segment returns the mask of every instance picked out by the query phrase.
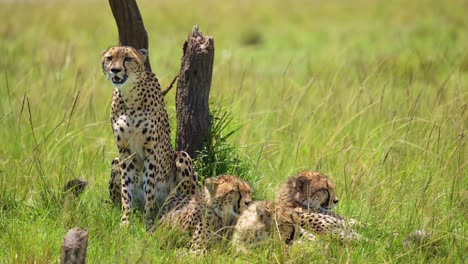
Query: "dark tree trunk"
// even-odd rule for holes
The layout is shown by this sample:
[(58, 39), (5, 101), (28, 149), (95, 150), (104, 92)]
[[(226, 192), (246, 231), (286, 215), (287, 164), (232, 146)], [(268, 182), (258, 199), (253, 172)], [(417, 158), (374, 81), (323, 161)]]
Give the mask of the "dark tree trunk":
[(88, 240), (88, 232), (85, 230), (81, 230), (77, 228), (73, 228), (67, 233), (63, 240), (61, 248), (60, 257), (60, 263), (65, 264), (84, 264), (86, 261), (86, 256)]
[[(140, 12), (137, 4), (135, 0), (109, 0), (109, 3), (118, 28), (119, 38), (119, 44), (122, 45), (131, 46), (138, 50), (143, 48), (148, 50), (148, 38)], [(151, 71), (150, 63), (148, 59), (145, 65), (147, 70)]]
[[(212, 71), (214, 56), (214, 40), (210, 37), (203, 37), (197, 26), (194, 26), (193, 31), (189, 34), (188, 39), (184, 44), (183, 49), (183, 53), (177, 88), (176, 99), (177, 121), (177, 130), (176, 149), (187, 151), (192, 158), (196, 158), (196, 151), (201, 150), (204, 142), (209, 136), (211, 125), (208, 102), (212, 76)], [(138, 6), (135, 0), (109, 0), (113, 15), (117, 24), (120, 44), (131, 46), (137, 49), (143, 48), (148, 49), (148, 38)], [(175, 80), (163, 91), (164, 95), (168, 92)], [(149, 60), (147, 60), (146, 67), (148, 71), (151, 71)]]
[(211, 125), (211, 119), (209, 113), (209, 95), (212, 77), (212, 70), (214, 58), (214, 40), (210, 37), (204, 37), (198, 30), (198, 26), (194, 26), (193, 31), (189, 34), (188, 39), (184, 44), (181, 65), (177, 87), (176, 99), (177, 121), (177, 132), (176, 149), (186, 151), (192, 158), (196, 158), (196, 151), (201, 150), (204, 143), (209, 136)]

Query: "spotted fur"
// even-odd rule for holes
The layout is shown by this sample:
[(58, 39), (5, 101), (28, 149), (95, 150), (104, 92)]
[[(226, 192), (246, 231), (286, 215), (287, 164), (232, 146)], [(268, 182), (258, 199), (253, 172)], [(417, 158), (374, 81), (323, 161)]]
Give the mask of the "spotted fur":
[(288, 244), (302, 237), (309, 240), (314, 240), (316, 235), (326, 235), (337, 236), (341, 239), (346, 240), (359, 239), (360, 235), (350, 228), (353, 223), (336, 214), (331, 211), (338, 201), (338, 199), (335, 194), (335, 184), (324, 175), (317, 172), (308, 171), (304, 171), (288, 179), (279, 189), (279, 195), (274, 205), (270, 202), (256, 202), (240, 216), (235, 227), (232, 243), (239, 252), (256, 245), (267, 242), (269, 237), (274, 233), (283, 241)]
[[(172, 194), (166, 199), (170, 199), (171, 195), (177, 195), (177, 197), (187, 197), (196, 193), (198, 188), (198, 177), (193, 167), (193, 163), (188, 153), (181, 151), (175, 152), (175, 168), (177, 185), (170, 193)], [(114, 204), (121, 206), (121, 171), (120, 166), (121, 166), (119, 158), (115, 158), (112, 162), (111, 167), (111, 175), (109, 181), (108, 188), (111, 199)], [(144, 196), (143, 187), (139, 178), (137, 177), (135, 181), (135, 190), (134, 188), (136, 206), (140, 209), (144, 210)]]
[(203, 191), (189, 197), (184, 198), (174, 197), (165, 207), (164, 213), (160, 219), (160, 224), (180, 229), (187, 232), (192, 235), (190, 251), (196, 253), (203, 253), (207, 248), (210, 240), (216, 240), (217, 237), (225, 235), (228, 228), (234, 225), (240, 213), (248, 207), (252, 201), (251, 195), (252, 191), (248, 183), (233, 175), (224, 175), (214, 178), (210, 178), (205, 181), (205, 186)]
[(318, 172), (310, 171), (303, 171), (294, 176), (289, 178), (280, 188), (278, 197), (276, 203), (276, 208), (277, 218), (279, 222), (292, 222), (292, 224), (306, 230), (312, 230), (315, 234), (324, 235), (337, 235), (342, 239), (352, 239), (361, 237), (349, 228), (353, 221), (347, 221), (342, 217), (332, 212), (331, 211), (339, 201), (336, 195), (335, 184), (326, 176)]
[(282, 208), (304, 208), (313, 210), (321, 208), (324, 211), (329, 211), (340, 201), (336, 195), (335, 184), (324, 175), (320, 173), (311, 171), (303, 171), (294, 176), (289, 178), (279, 189), (279, 196), (277, 200), (278, 206)]
[(246, 251), (246, 249), (266, 243), (270, 235), (274, 230), (273, 224), (274, 222), (274, 206), (272, 202), (268, 201), (256, 201), (251, 204), (240, 216), (235, 226), (234, 233), (232, 239), (232, 243), (237, 251)]
[(128, 46), (115, 46), (104, 51), (101, 58), (103, 71), (107, 79), (111, 81), (114, 87), (111, 106), (111, 123), (120, 156), (114, 160), (109, 187), (112, 200), (119, 205), (119, 199), (122, 210), (121, 224), (128, 224), (130, 211), (140, 199), (148, 225), (152, 225), (152, 215), (155, 208), (159, 208), (170, 194), (179, 184), (182, 176), (191, 177), (196, 177), (192, 169), (177, 171), (178, 155), (186, 155), (182, 163), (187, 162), (187, 167), (191, 167), (191, 160), (185, 152), (175, 153), (171, 144), (169, 120), (160, 86), (155, 74), (145, 70), (144, 64), (147, 58), (147, 51), (143, 49), (138, 51)]

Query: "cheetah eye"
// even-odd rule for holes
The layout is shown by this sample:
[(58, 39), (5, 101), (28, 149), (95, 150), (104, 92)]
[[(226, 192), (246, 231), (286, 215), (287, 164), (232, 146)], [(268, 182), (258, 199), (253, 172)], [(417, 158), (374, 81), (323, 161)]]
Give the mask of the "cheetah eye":
[(112, 60), (112, 56), (106, 56), (106, 58), (109, 62), (110, 61)]
[(125, 57), (124, 60), (126, 62), (132, 61), (134, 59), (130, 57)]

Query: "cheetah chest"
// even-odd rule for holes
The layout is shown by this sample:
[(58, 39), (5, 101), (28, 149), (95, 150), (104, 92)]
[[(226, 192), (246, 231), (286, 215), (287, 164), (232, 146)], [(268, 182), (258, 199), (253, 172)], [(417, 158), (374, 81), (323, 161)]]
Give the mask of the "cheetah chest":
[(150, 126), (150, 121), (146, 119), (146, 115), (143, 113), (136, 115), (130, 115), (129, 113), (125, 113), (115, 117), (113, 121), (113, 127), (114, 133), (117, 139), (117, 144), (121, 147), (126, 148), (130, 150), (131, 154), (136, 154), (140, 161), (145, 159), (144, 147), (147, 143), (148, 129)]

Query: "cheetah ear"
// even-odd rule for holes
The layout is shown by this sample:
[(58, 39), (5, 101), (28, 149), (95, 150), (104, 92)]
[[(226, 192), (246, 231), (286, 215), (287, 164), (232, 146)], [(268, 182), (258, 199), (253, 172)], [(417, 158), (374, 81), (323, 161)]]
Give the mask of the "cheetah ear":
[(102, 50), (101, 53), (101, 55), (103, 55), (108, 51), (106, 50)]
[(210, 194), (215, 194), (217, 185), (218, 185), (216, 179), (214, 178), (209, 178), (205, 180), (205, 184), (204, 184), (205, 186), (208, 190)]
[(334, 189), (335, 187), (335, 186), (331, 181), (327, 180), (326, 183), (327, 188), (330, 189)]
[(148, 57), (148, 50), (146, 49), (139, 49), (138, 51), (141, 56), (142, 56), (142, 58), (143, 56), (145, 63)]
[(295, 184), (296, 189), (302, 189), (303, 187), (307, 182), (307, 178), (303, 176), (300, 176), (296, 178)]
[(265, 209), (260, 206), (256, 206), (256, 212), (258, 216), (260, 216), (261, 219), (265, 213)]

